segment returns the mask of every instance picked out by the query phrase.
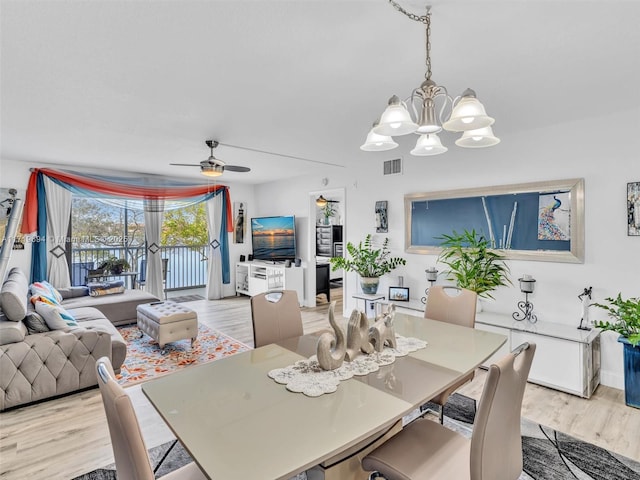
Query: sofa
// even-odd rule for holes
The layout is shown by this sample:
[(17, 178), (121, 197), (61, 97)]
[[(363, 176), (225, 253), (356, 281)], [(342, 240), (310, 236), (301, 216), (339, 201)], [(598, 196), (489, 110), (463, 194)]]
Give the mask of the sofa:
[(158, 301), (157, 297), (147, 293), (134, 291), (130, 294), (109, 295), (93, 297), (86, 294), (86, 289), (75, 288), (59, 292), (67, 296), (59, 303), (78, 325), (50, 330), (47, 325), (41, 325), (33, 321), (37, 316), (29, 299), (30, 295), (28, 281), (24, 273), (18, 268), (13, 268), (9, 273), (0, 290), (0, 411), (52, 397), (70, 393), (96, 385), (95, 363), (98, 358), (106, 355), (111, 361), (117, 374), (126, 358), (126, 343), (114, 325), (136, 322), (136, 308), (139, 303)]

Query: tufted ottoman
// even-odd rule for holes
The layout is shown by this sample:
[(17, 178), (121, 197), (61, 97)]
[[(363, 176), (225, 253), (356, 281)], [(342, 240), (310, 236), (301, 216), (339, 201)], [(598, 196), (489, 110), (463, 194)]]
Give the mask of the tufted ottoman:
[(161, 349), (164, 349), (165, 344), (176, 341), (186, 339), (191, 339), (191, 347), (198, 336), (198, 326), (197, 313), (192, 310), (177, 303), (169, 301), (141, 304), (137, 306), (137, 324), (140, 330), (148, 335), (158, 342)]

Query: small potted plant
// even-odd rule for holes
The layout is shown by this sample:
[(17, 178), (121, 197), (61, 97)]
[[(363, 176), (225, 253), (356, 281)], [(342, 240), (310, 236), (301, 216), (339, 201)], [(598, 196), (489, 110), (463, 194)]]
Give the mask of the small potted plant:
[(505, 263), (502, 254), (489, 248), (490, 242), (482, 235), (477, 233), (475, 229), (470, 231), (464, 230), (462, 234), (453, 231), (451, 235), (444, 234), (437, 239), (443, 240), (440, 245), (443, 249), (438, 258), (439, 262), (443, 263), (449, 267), (447, 274), (451, 279), (456, 281), (457, 286), (476, 292), (479, 298), (493, 298), (491, 292), (500, 286), (510, 285), (512, 281), (508, 278), (509, 268)]
[(321, 209), (322, 213), (324, 217), (324, 225), (329, 225), (330, 223), (330, 218), (336, 215), (336, 208), (334, 207), (333, 202), (327, 202)]
[(606, 311), (613, 321), (596, 321), (595, 326), (605, 331), (613, 331), (620, 334), (618, 341), (623, 344), (624, 352), (625, 403), (629, 406), (640, 408), (640, 297), (623, 299), (619, 292), (616, 298), (609, 297), (605, 299), (607, 304), (594, 303), (594, 305)]
[(385, 238), (380, 248), (374, 248), (371, 239), (371, 234), (368, 234), (364, 240), (355, 245), (348, 241), (346, 248), (347, 252), (351, 258), (339, 257), (334, 257), (330, 260), (333, 272), (339, 269), (356, 272), (360, 277), (360, 283), (363, 293), (368, 294), (376, 294), (379, 283), (379, 277), (390, 272), (400, 265), (406, 265), (406, 259), (399, 257), (391, 257), (391, 253), (388, 247), (389, 238)]
[(126, 259), (113, 256), (111, 256), (104, 260), (101, 264), (98, 269), (106, 272), (110, 272), (113, 274), (119, 274), (130, 269), (130, 266)]

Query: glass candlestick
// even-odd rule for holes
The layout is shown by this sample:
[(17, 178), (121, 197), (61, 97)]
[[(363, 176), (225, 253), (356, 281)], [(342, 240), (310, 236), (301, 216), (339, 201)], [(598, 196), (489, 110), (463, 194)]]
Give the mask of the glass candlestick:
[(523, 277), (519, 279), (519, 284), (521, 292), (525, 294), (525, 301), (519, 301), (517, 305), (520, 311), (512, 313), (512, 317), (517, 321), (521, 321), (526, 320), (532, 323), (537, 323), (537, 318), (533, 311), (534, 306), (528, 299), (528, 295), (534, 292), (535, 284), (536, 280), (529, 275), (523, 275)]
[(421, 298), (421, 302), (426, 305), (426, 302), (429, 290), (435, 283), (437, 280), (438, 270), (434, 267), (429, 267), (429, 268), (425, 270), (427, 282), (428, 281), (430, 286), (425, 289), (425, 296)]

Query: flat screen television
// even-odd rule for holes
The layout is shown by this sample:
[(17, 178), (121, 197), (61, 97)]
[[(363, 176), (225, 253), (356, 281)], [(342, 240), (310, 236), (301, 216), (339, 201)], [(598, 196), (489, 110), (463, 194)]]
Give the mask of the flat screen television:
[(274, 216), (270, 217), (259, 217), (251, 219), (251, 228), (253, 255), (255, 260), (277, 261), (292, 260), (296, 258), (295, 216)]

